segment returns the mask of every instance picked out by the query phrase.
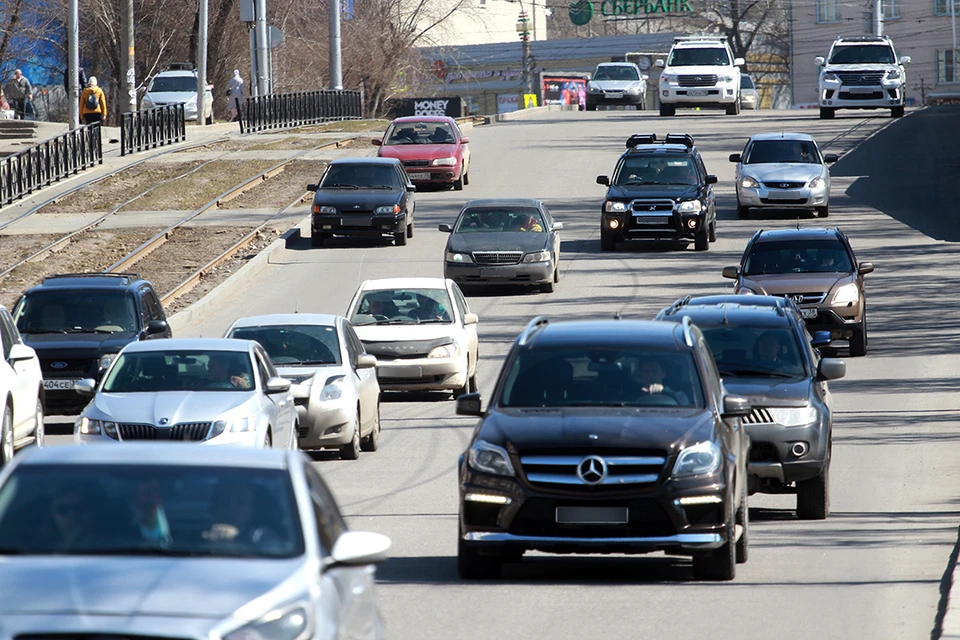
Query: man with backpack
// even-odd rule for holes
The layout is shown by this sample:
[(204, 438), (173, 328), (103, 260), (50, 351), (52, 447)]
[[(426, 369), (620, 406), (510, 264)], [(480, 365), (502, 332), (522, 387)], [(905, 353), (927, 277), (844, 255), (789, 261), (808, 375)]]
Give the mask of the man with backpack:
[(11, 101), (17, 119), (24, 119), (26, 114), (27, 102), (32, 101), (32, 86), (30, 82), (22, 73), (21, 69), (16, 69), (13, 76), (6, 85), (6, 92)]
[(81, 118), (84, 124), (88, 125), (96, 122), (101, 123), (105, 120), (107, 113), (107, 106), (104, 92), (99, 88), (96, 76), (90, 76), (86, 86), (81, 93), (80, 98), (80, 110)]

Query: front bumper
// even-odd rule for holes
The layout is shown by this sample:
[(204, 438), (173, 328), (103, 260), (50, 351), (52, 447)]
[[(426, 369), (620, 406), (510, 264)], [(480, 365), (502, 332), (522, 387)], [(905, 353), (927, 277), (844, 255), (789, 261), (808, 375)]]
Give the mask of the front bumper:
[[(247, 431), (245, 432), (227, 432), (205, 440), (195, 441), (182, 441), (157, 439), (164, 442), (179, 442), (186, 445), (242, 446), (247, 447), (261, 447), (266, 436), (258, 435), (257, 431)], [(80, 445), (121, 444), (127, 442), (145, 442), (145, 440), (118, 440), (103, 433), (97, 434), (83, 434), (79, 432), (79, 427), (75, 425), (74, 430), (74, 443)], [(153, 440), (146, 440), (148, 442)]]
[(306, 398), (295, 398), (296, 407), (299, 424), (298, 433), (298, 440), (300, 449), (311, 449), (339, 447), (350, 442), (353, 437), (352, 423), (355, 417), (355, 401), (351, 400), (349, 405), (345, 402), (339, 404), (335, 401), (326, 401), (322, 403), (318, 401), (311, 402)]
[(729, 105), (734, 104), (740, 100), (735, 87), (732, 83), (728, 85), (720, 84), (710, 87), (680, 87), (675, 84), (660, 84), (659, 97), (661, 103), (673, 105), (680, 107), (706, 107), (725, 108)]
[(405, 166), (408, 177), (414, 184), (451, 184), (460, 178), (461, 170), (460, 166), (431, 166), (427, 166), (413, 167)]
[(635, 215), (629, 211), (622, 213), (608, 213), (602, 210), (601, 228), (604, 234), (609, 234), (619, 240), (638, 239), (657, 239), (692, 240), (707, 222), (705, 212), (695, 213), (680, 213), (676, 211), (663, 215)]
[(467, 382), (467, 364), (465, 355), (454, 358), (424, 358), (389, 360), (378, 359), (377, 376), (381, 390), (394, 391), (448, 391), (462, 388)]
[[(779, 424), (745, 424), (744, 428), (749, 436), (751, 445), (750, 456), (747, 467), (748, 475), (777, 480), (782, 483), (787, 484), (816, 477), (820, 474), (826, 459), (828, 426), (818, 422), (807, 426), (785, 427)], [(800, 456), (795, 455), (790, 449), (797, 443), (803, 443), (807, 448), (807, 452)]]
[(806, 186), (796, 189), (781, 189), (768, 187), (761, 183), (760, 188), (745, 188), (737, 184), (738, 199), (741, 206), (756, 208), (811, 208), (829, 206), (829, 192), (826, 186), (812, 189)]
[(519, 263), (511, 265), (481, 265), (474, 263), (460, 263), (444, 262), (444, 277), (452, 279), (459, 285), (502, 284), (537, 284), (549, 282), (553, 280), (554, 267), (553, 260), (545, 262), (529, 263)]
[(833, 338), (848, 339), (854, 330), (862, 328), (862, 307), (858, 305), (846, 306), (823, 306), (819, 307), (803, 305), (800, 312), (806, 316), (810, 314), (812, 309), (816, 309), (818, 314), (814, 317), (804, 317), (805, 323), (810, 333), (817, 331), (829, 331)]
[(858, 86), (854, 88), (847, 88), (838, 83), (825, 86), (820, 90), (819, 106), (836, 109), (868, 109), (897, 107), (905, 105), (905, 96), (900, 84), (868, 86)]
[(406, 216), (402, 214), (376, 215), (369, 212), (364, 214), (346, 214), (342, 215), (312, 214), (311, 231), (313, 235), (322, 234), (367, 237), (377, 237), (404, 232), (406, 225)]
[(604, 106), (627, 105), (642, 105), (645, 101), (645, 96), (642, 92), (634, 94), (630, 93), (604, 92), (605, 93), (586, 94), (586, 104), (589, 106)]

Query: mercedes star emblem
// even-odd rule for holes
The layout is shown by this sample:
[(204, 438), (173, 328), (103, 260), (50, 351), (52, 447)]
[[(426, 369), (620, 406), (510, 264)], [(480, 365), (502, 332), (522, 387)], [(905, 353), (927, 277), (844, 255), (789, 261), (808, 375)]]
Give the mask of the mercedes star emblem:
[(595, 455), (591, 455), (583, 458), (578, 465), (577, 470), (577, 477), (586, 484), (591, 485), (596, 485), (602, 483), (607, 476), (608, 469), (606, 461), (600, 457)]

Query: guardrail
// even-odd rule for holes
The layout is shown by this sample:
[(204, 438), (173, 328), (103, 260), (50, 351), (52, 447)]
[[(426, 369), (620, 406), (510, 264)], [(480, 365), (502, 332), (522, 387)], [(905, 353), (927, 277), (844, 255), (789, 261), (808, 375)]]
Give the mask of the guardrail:
[(322, 90), (296, 93), (275, 94), (247, 97), (243, 99), (240, 110), (239, 119), (241, 134), (315, 124), (326, 121), (362, 118), (362, 107), (359, 91)]
[(42, 188), (96, 164), (102, 164), (102, 144), (100, 123), (83, 126), (23, 150), (0, 160), (0, 206), (6, 205), (38, 189)]
[(184, 108), (184, 104), (179, 103), (121, 114), (121, 156), (140, 151), (186, 140), (186, 130)]

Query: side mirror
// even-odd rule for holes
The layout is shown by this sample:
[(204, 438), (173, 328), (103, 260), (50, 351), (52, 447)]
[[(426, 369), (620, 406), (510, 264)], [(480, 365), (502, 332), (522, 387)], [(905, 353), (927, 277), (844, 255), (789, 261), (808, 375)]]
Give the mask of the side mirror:
[(268, 395), (282, 393), (289, 391), (291, 384), (290, 380), (278, 377), (273, 377), (266, 381), (265, 390)]
[(36, 358), (36, 353), (34, 349), (24, 344), (15, 344), (11, 346), (8, 357), (8, 361), (11, 363), (30, 360)]
[(715, 184), (719, 181), (716, 175), (708, 174), (705, 178), (705, 183), (708, 184)]
[(663, 59), (656, 59), (653, 66), (662, 68), (666, 66)]
[(815, 331), (812, 337), (811, 346), (815, 348), (820, 348), (828, 346), (833, 343), (832, 336), (830, 331)]
[(823, 358), (818, 365), (817, 378), (820, 380), (834, 380), (844, 377), (846, 372), (846, 366), (845, 361), (835, 358)]
[(476, 392), (474, 393), (469, 393), (459, 397), (456, 401), (456, 414), (467, 416), (482, 416), (482, 401), (480, 393)]
[(460, 139), (461, 144), (468, 144), (470, 140), (469, 141), (469, 137), (465, 136)]
[(815, 60), (815, 65), (818, 66), (824, 66), (825, 62), (825, 58), (823, 57), (816, 57)]
[(464, 325), (476, 325), (479, 321), (478, 315), (474, 313), (466, 313), (463, 320)]
[(824, 161), (827, 163), (834, 163), (838, 161), (840, 157), (836, 154), (824, 154)]
[(95, 393), (97, 384), (96, 380), (87, 378), (88, 379), (82, 379), (77, 381), (74, 388), (77, 393), (83, 396), (92, 397)]
[(413, 184), (409, 184), (405, 186), (407, 191), (412, 193), (417, 191), (417, 187)]
[(563, 223), (558, 221), (555, 221), (550, 229), (554, 231), (559, 231), (563, 229)]
[(357, 369), (364, 369), (375, 368), (377, 364), (377, 359), (375, 356), (368, 354), (360, 354), (357, 359), (356, 365), (355, 365)]
[(438, 226), (438, 230), (442, 232), (448, 233), (452, 233), (453, 229), (452, 225), (445, 223), (440, 223)]
[(723, 267), (722, 274), (723, 277), (729, 279), (739, 279), (739, 267), (734, 266)]
[(740, 153), (729, 154), (729, 161), (735, 163), (737, 163), (741, 162), (742, 157)]
[(146, 333), (149, 335), (155, 335), (164, 332), (168, 330), (168, 325), (167, 321), (163, 320), (151, 320), (148, 324), (146, 328)]
[(307, 184), (306, 189), (308, 191), (315, 192), (319, 189), (319, 185), (315, 183), (310, 183), (312, 184)]
[(904, 55), (899, 58), (899, 64), (904, 65), (904, 64), (908, 64), (912, 62), (912, 60), (911, 56)]
[(858, 271), (859, 275), (866, 275), (870, 273), (874, 272), (874, 265), (870, 262), (861, 262), (858, 267)]
[(391, 545), (391, 540), (385, 536), (376, 533), (356, 531), (346, 531), (339, 536), (334, 544), (331, 554), (332, 563), (327, 566), (328, 569), (339, 566), (345, 566), (368, 565), (380, 563), (388, 559)]
[(609, 177), (605, 175), (599, 175), (596, 179), (597, 184), (608, 186), (610, 185)]
[(744, 417), (750, 415), (752, 411), (752, 407), (749, 400), (741, 396), (731, 395), (726, 395), (723, 399), (723, 409), (720, 417), (724, 419), (739, 417)]
[(734, 59), (734, 66), (744, 66), (745, 64), (745, 59), (741, 57), (739, 57)]
[(375, 138), (371, 140), (371, 144), (374, 146), (381, 146), (382, 144), (382, 139), (378, 138)]

